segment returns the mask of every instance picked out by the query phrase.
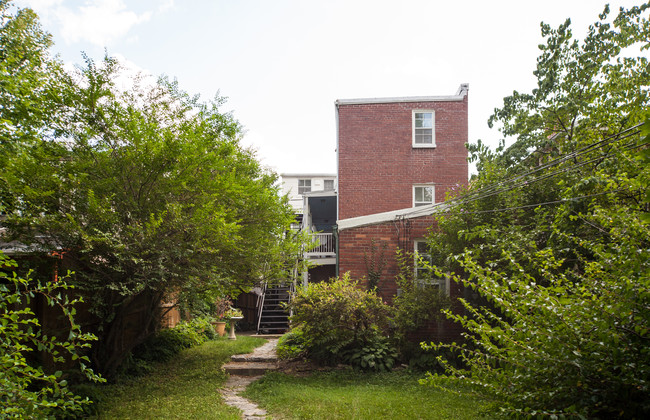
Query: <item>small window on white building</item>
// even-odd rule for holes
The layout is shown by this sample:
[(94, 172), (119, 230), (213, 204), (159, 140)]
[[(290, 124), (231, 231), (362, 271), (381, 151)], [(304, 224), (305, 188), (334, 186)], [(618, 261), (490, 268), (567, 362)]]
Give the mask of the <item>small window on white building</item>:
[(449, 278), (436, 276), (431, 270), (431, 254), (427, 242), (424, 240), (414, 240), (414, 259), (415, 277), (420, 287), (433, 287), (438, 288), (441, 293), (449, 295)]
[(326, 191), (330, 191), (334, 190), (334, 180), (324, 180), (324, 190)]
[(435, 147), (435, 112), (432, 110), (413, 110), (412, 117), (412, 139), (413, 147)]
[(434, 196), (435, 190), (433, 185), (414, 185), (413, 188), (413, 207), (434, 204)]
[(311, 191), (311, 179), (299, 179), (298, 182), (298, 194), (303, 194), (307, 193)]

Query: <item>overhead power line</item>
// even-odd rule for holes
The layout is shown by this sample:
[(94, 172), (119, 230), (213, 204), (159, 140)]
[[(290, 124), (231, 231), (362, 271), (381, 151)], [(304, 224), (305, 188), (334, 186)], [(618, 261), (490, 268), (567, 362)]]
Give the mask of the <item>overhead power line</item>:
[[(568, 161), (576, 159), (588, 153), (629, 138), (636, 135), (640, 132), (639, 128), (643, 124), (638, 124), (623, 131), (569, 153), (563, 155), (521, 174), (516, 175), (510, 178), (454, 198), (445, 202), (442, 209), (439, 204), (434, 210), (429, 206), (421, 208), (416, 208), (412, 211), (404, 214), (413, 217), (423, 216), (443, 212), (448, 213), (452, 207), (472, 202), (507, 192), (517, 188), (525, 188), (536, 182), (556, 177), (564, 173), (571, 172), (594, 162), (608, 158), (611, 154), (600, 155), (548, 173), (544, 173), (532, 178), (530, 176)], [(526, 208), (558, 203), (573, 200), (567, 197), (566, 199), (523, 206), (487, 210), (479, 212), (493, 212), (511, 210), (521, 208)], [(623, 150), (629, 150), (647, 145), (648, 143), (637, 144), (635, 140), (622, 145)], [(576, 197), (574, 199), (584, 199), (595, 195)], [(607, 193), (598, 193), (597, 195), (602, 195)], [(472, 214), (467, 211), (463, 214)]]

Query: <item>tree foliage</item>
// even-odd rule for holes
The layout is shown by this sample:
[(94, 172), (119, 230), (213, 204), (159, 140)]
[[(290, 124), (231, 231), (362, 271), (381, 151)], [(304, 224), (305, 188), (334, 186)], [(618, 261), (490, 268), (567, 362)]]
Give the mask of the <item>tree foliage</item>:
[(503, 134), (516, 137), (512, 146), (491, 151), (481, 143), (470, 147), (480, 172), (467, 189), (450, 199), (451, 211), (439, 218), (440, 231), (432, 235), (430, 246), (434, 263), (466, 286), (465, 313), (446, 313), (466, 328), (466, 344), (433, 345), (438, 349), (455, 349), (465, 364), (463, 369), (447, 363), (449, 377), (429, 376), (429, 383), (440, 385), (453, 378), (474, 384), (476, 390), (494, 400), (497, 411), (514, 416), (563, 416), (644, 418), (649, 412), (650, 353), (648, 283), (650, 277), (648, 224), (648, 145), (650, 137), (640, 131), (640, 124), (648, 117), (650, 70), (644, 54), (632, 55), (650, 47), (649, 4), (624, 10), (611, 20), (607, 7), (582, 42), (572, 39), (569, 21), (555, 29), (542, 25), (544, 39), (537, 65), (538, 86), (530, 93), (513, 92), (491, 118), (490, 123), (500, 123)]
[[(37, 351), (49, 355), (55, 363), (75, 361), (80, 370), (87, 379), (94, 381), (103, 380), (87, 367), (90, 362), (84, 351), (96, 339), (94, 335), (82, 332), (80, 326), (74, 321), (75, 305), (81, 301), (76, 299), (69, 300), (67, 292), (70, 288), (64, 281), (43, 284), (28, 277), (23, 278), (5, 271), (16, 267), (16, 263), (0, 252), (0, 326), (0, 409), (0, 417), (5, 418), (44, 418), (56, 415), (73, 414), (82, 411), (84, 407), (92, 402), (74, 394), (68, 387), (67, 381), (61, 371), (47, 372), (40, 366), (34, 364), (29, 356)], [(67, 337), (63, 338), (45, 334), (30, 305), (39, 295), (43, 297), (49, 306), (58, 308), (66, 321)]]
[[(396, 258), (399, 270), (396, 279), (396, 283), (400, 293), (393, 298), (394, 313), (392, 319), (394, 334), (396, 338), (404, 344), (412, 333), (425, 326), (429, 323), (442, 317), (441, 309), (448, 309), (450, 305), (449, 299), (439, 288), (429, 284), (428, 279), (416, 278), (416, 271), (413, 263), (415, 256), (411, 253), (404, 252), (399, 248), (396, 253)], [(428, 268), (430, 278), (438, 278), (441, 273), (434, 273), (427, 261), (420, 260), (417, 266)]]
[[(2, 175), (5, 239), (18, 240), (36, 252), (62, 251), (65, 263), (77, 273), (70, 280), (89, 302), (99, 343), (93, 347), (92, 360), (101, 372), (111, 376), (128, 351), (156, 331), (161, 315), (160, 302), (174, 296), (236, 295), (260, 281), (287, 277), (287, 263), (300, 251), (300, 243), (286, 233), (293, 218), (292, 211), (276, 187), (277, 176), (260, 165), (253, 151), (240, 145), (241, 127), (231, 114), (220, 111), (225, 100), (218, 96), (207, 103), (182, 91), (176, 82), (163, 77), (153, 82), (142, 76), (130, 76), (116, 59), (107, 56), (100, 64), (85, 56), (85, 65), (68, 74), (46, 55), (49, 41), (30, 11), (20, 11), (16, 16), (4, 15), (8, 36), (2, 38), (2, 51), (25, 50), (38, 55), (44, 63), (31, 62), (31, 73), (6, 83), (25, 86), (10, 96), (15, 106), (0, 108), (12, 151), (5, 159)], [(32, 97), (32, 87), (40, 82), (52, 88), (52, 95)], [(14, 44), (14, 26), (22, 30), (20, 46)], [(141, 320), (134, 324), (130, 319), (138, 312)], [(22, 138), (22, 132), (30, 133), (29, 139)]]

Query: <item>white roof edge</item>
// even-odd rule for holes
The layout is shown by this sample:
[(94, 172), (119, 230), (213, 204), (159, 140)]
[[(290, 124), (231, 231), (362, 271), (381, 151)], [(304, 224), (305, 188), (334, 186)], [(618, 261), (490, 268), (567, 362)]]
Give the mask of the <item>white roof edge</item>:
[(464, 83), (459, 86), (458, 92), (454, 95), (442, 96), (426, 96), (404, 97), (373, 98), (342, 99), (335, 100), (335, 105), (373, 104), (382, 103), (393, 103), (416, 102), (434, 102), (457, 101), (462, 101), (468, 93), (469, 87), (469, 83)]
[(337, 173), (281, 173), (280, 176), (283, 177), (337, 177)]
[(332, 197), (337, 195), (337, 191), (335, 190), (315, 190), (317, 191), (312, 191), (305, 193), (302, 194), (302, 196), (307, 197), (327, 197), (332, 196)]
[(339, 231), (365, 226), (384, 223), (387, 222), (392, 221), (399, 217), (409, 219), (433, 215), (434, 214), (445, 210), (449, 206), (444, 203), (437, 203), (429, 205), (409, 208), (386, 212), (367, 215), (340, 220), (337, 221), (338, 232)]

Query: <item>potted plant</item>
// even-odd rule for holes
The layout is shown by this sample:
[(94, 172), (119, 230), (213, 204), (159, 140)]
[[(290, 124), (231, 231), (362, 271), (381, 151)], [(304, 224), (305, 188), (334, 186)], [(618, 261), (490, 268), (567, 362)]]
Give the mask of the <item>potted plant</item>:
[(224, 316), (225, 319), (233, 319), (237, 320), (239, 319), (243, 319), (243, 314), (241, 310), (237, 308), (230, 307), (225, 313)]
[(232, 302), (226, 298), (219, 298), (214, 301), (215, 312), (214, 310), (215, 316), (214, 314), (215, 319), (212, 323), (216, 331), (219, 336), (225, 336), (226, 318), (227, 320), (226, 313), (232, 309), (231, 306)]
[(229, 339), (236, 339), (235, 330), (235, 324), (237, 320), (243, 319), (243, 314), (241, 310), (237, 308), (230, 307), (226, 312), (224, 316), (229, 321), (230, 327)]

